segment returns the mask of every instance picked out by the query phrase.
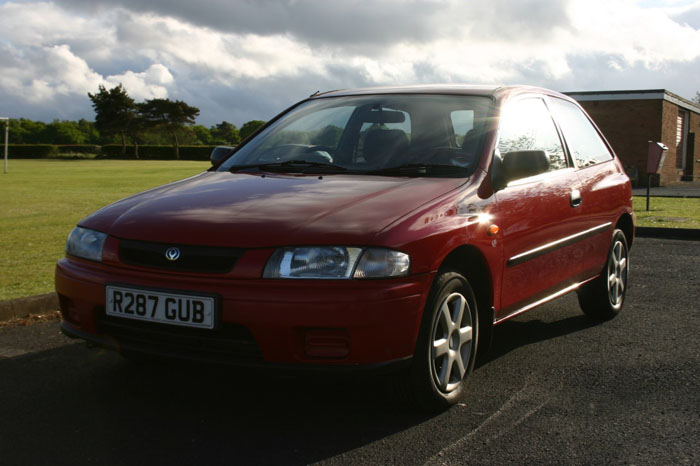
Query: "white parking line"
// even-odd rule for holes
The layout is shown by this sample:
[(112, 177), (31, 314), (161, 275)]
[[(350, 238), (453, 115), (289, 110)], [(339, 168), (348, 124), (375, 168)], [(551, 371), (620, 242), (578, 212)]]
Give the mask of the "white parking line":
[[(456, 441), (441, 450), (435, 455), (428, 459), (423, 465), (428, 466), (454, 464), (464, 464), (469, 454), (474, 453), (519, 425), (546, 405), (549, 401), (561, 388), (560, 386), (553, 390), (549, 390), (540, 384), (534, 384), (534, 377), (531, 377), (520, 390), (513, 394), (500, 408), (477, 427)], [(475, 448), (470, 444), (475, 436), (485, 430), (485, 438), (477, 443), (479, 447)]]

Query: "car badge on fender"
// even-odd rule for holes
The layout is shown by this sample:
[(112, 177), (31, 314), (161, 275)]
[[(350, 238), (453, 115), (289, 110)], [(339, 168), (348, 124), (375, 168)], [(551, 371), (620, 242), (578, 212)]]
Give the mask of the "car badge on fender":
[(170, 261), (175, 261), (179, 259), (181, 254), (180, 250), (176, 247), (171, 247), (166, 250), (165, 255), (166, 259)]

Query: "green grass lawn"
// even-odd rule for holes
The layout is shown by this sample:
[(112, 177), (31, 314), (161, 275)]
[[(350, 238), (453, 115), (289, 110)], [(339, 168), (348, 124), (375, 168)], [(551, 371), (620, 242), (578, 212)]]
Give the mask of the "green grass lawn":
[(692, 228), (696, 229), (700, 228), (700, 199), (696, 198), (676, 198), (654, 197), (650, 197), (650, 211), (646, 211), (646, 196), (634, 196), (634, 208), (637, 220), (637, 226), (650, 227), (677, 228)]
[(207, 162), (177, 161), (64, 160), (49, 160), (10, 160), (8, 173), (0, 175), (0, 301), (53, 291), (54, 265), (64, 254), (65, 241), (68, 234), (78, 221), (98, 208), (131, 194), (204, 171), (211, 165)]

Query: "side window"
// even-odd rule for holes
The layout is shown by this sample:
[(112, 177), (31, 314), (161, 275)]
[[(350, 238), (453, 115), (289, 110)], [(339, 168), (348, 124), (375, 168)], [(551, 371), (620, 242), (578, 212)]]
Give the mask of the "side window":
[(560, 125), (570, 152), (576, 163), (577, 167), (581, 168), (612, 159), (612, 155), (594, 127), (584, 113), (575, 105), (570, 102), (555, 98), (551, 99), (553, 111)]
[(549, 171), (567, 168), (567, 162), (559, 136), (551, 116), (543, 100), (538, 98), (530, 98), (514, 102), (508, 105), (502, 118), (498, 146), (501, 155), (512, 151), (535, 150), (542, 150), (548, 155), (550, 162)]

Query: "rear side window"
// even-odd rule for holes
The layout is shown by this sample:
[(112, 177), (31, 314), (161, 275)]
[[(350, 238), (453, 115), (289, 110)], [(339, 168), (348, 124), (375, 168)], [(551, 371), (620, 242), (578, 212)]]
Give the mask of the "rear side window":
[(498, 147), (501, 154), (513, 151), (540, 150), (545, 151), (550, 160), (549, 171), (567, 168), (567, 162), (559, 136), (551, 116), (543, 100), (538, 98), (530, 98), (511, 103), (507, 106), (501, 124)]
[(570, 102), (555, 98), (551, 98), (551, 102), (553, 111), (560, 125), (570, 152), (576, 163), (577, 167), (582, 168), (612, 159), (612, 155), (594, 127), (584, 113), (575, 105)]

